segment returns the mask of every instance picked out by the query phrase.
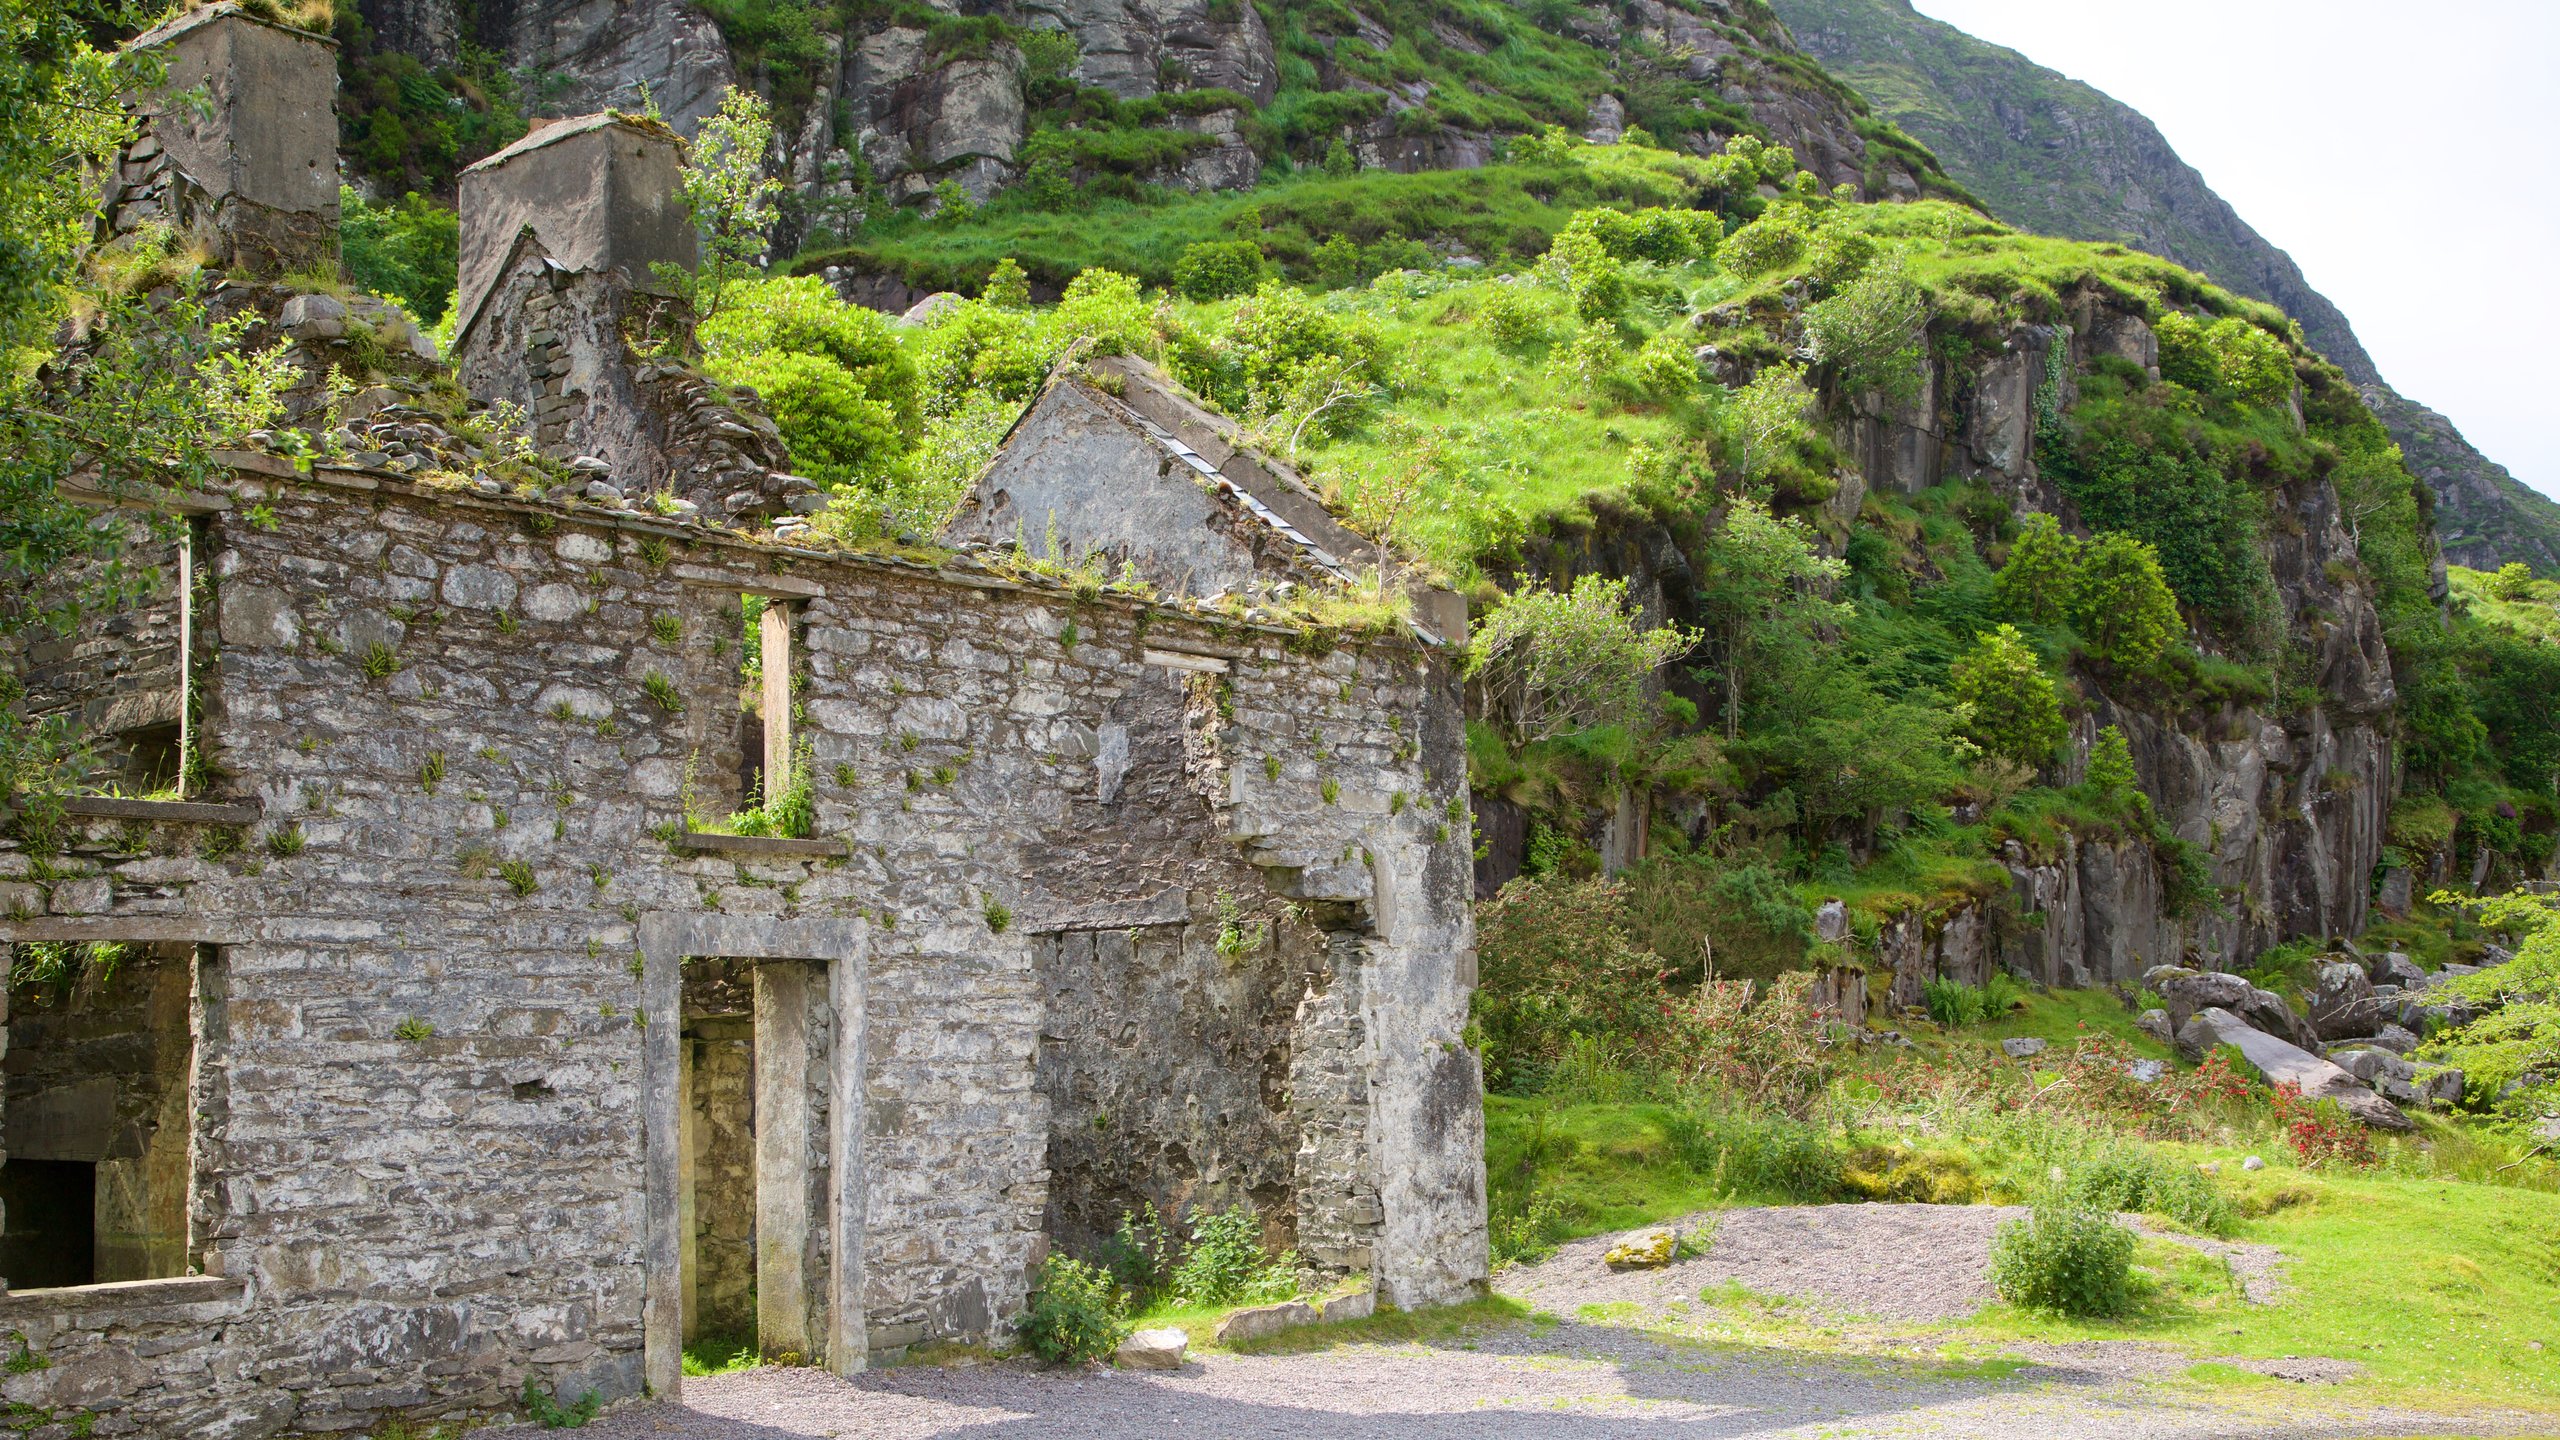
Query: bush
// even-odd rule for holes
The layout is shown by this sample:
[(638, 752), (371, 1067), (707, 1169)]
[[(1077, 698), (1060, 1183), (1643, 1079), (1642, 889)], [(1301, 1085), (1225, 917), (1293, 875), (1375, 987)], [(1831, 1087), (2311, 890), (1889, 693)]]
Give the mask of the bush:
[(2157, 1213), (2189, 1229), (2214, 1234), (2228, 1234), (2237, 1222), (2237, 1212), (2206, 1176), (2192, 1166), (2160, 1154), (2129, 1146), (2110, 1148), (2067, 1168), (2065, 1193), (2072, 1202), (2102, 1212)]
[(698, 327), (706, 371), (724, 382), (752, 387), (766, 400), (797, 468), (830, 486), (854, 485), (883, 473), (904, 453), (918, 422), (917, 372), (879, 312), (843, 301), (821, 278), (792, 277), (737, 282), (723, 289), (717, 310)]
[(1724, 241), (1718, 256), (1725, 269), (1747, 279), (1793, 265), (1803, 255), (1810, 237), (1798, 221), (1788, 212), (1774, 210), (1740, 228)]
[(1053, 1254), (1042, 1261), (1034, 1281), (1028, 1310), (1020, 1325), (1023, 1338), (1035, 1353), (1053, 1363), (1079, 1363), (1106, 1359), (1116, 1350), (1127, 1329), (1118, 1310), (1118, 1297), (1109, 1275), (1096, 1265)]
[(1172, 1292), (1185, 1305), (1211, 1306), (1289, 1298), (1299, 1287), (1295, 1252), (1269, 1258), (1263, 1249), (1261, 1223), (1249, 1207), (1241, 1204), (1226, 1211), (1194, 1216), (1191, 1241), (1171, 1277)]
[(1175, 291), (1194, 302), (1208, 302), (1250, 293), (1262, 282), (1265, 261), (1259, 244), (1249, 240), (1199, 242), (1189, 245), (1182, 252), (1174, 267), (1173, 280)]
[(1477, 320), (1487, 336), (1498, 345), (1509, 347), (1542, 342), (1548, 338), (1546, 319), (1540, 308), (1520, 286), (1494, 283), (1485, 288), (1476, 304)]
[(2070, 619), (2093, 657), (2123, 669), (2140, 669), (2156, 659), (2184, 630), (2176, 598), (2163, 575), (2157, 554), (2149, 544), (2119, 532), (2103, 532), (2084, 548), (2070, 598)]
[(2003, 565), (1993, 579), (1993, 599), (2000, 612), (2027, 622), (2049, 625), (2060, 622), (2066, 613), (2077, 574), (2080, 543), (2064, 533), (2053, 515), (2037, 512), (2028, 516)]
[(360, 289), (398, 299), (421, 324), (432, 326), (442, 318), (455, 292), (459, 247), (457, 213), (412, 192), (391, 205), (371, 205), (352, 187), (340, 186), (342, 260), (349, 281)]
[(1683, 1165), (1706, 1180), (1719, 1195), (1821, 1204), (1841, 1197), (1847, 1156), (1825, 1126), (1788, 1117), (1741, 1110), (1694, 1106), (1671, 1113), (1663, 1123), (1672, 1150)]
[(1935, 978), (1923, 981), (1924, 1004), (1933, 1021), (1951, 1028), (1994, 1022), (2021, 1003), (2025, 995), (2017, 982), (2005, 973), (1994, 972), (1980, 988), (1952, 980)]
[(2174, 310), (2162, 316), (2156, 326), (2163, 377), (2200, 393), (2218, 395), (2247, 404), (2278, 405), (2291, 396), (2295, 384), (2291, 358), (2284, 343), (2246, 320), (2231, 315), (2208, 323)]
[(1925, 377), (1922, 339), (1928, 317), (1927, 297), (1896, 260), (1874, 265), (1830, 297), (1807, 308), (1803, 323), (1817, 357), (1849, 392), (1878, 391), (1895, 404), (1906, 404), (1919, 393)]
[(2502, 564), (2491, 576), (2487, 584), (2488, 593), (2495, 599), (2508, 602), (2521, 601), (2529, 597), (2532, 574), (2529, 567), (2521, 562), (2511, 562)]
[(1644, 630), (1628, 606), (1626, 581), (1585, 574), (1567, 594), (1530, 587), (1508, 597), (1479, 628), (1470, 645), (1465, 667), (1468, 677), (1484, 685), (1488, 710), (1521, 742), (1530, 743), (1596, 727), (1629, 722), (1647, 709), (1646, 685), (1656, 669), (1698, 644), (1698, 634), (1671, 625)]
[(1479, 915), (1480, 982), (1473, 1000), (1471, 1035), (1481, 1048), (1488, 1088), (1510, 1091), (1537, 1083), (1564, 1056), (1575, 1036), (1629, 1039), (1648, 1034), (1662, 1017), (1664, 961), (1632, 944), (1623, 925), (1622, 889), (1616, 882), (1554, 878), (1512, 881)]
[(1973, 649), (1957, 659), (1952, 669), (1953, 690), (1960, 709), (1960, 730), (1986, 751), (2031, 767), (2043, 765), (2067, 733), (2054, 685), (2037, 656), (2014, 626), (2005, 624), (1979, 637)]
[(2109, 1317), (2124, 1314), (2134, 1302), (2130, 1267), (2137, 1241), (2133, 1232), (2097, 1211), (2048, 1202), (2035, 1207), (2029, 1218), (2001, 1225), (1991, 1250), (1991, 1278), (2003, 1299), (2022, 1308), (2078, 1317)]

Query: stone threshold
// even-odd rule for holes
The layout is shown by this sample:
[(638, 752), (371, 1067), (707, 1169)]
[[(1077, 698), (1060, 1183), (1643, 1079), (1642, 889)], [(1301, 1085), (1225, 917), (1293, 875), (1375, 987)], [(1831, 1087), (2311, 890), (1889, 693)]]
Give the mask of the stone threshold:
[(849, 855), (848, 843), (840, 839), (800, 839), (777, 837), (740, 836), (687, 829), (678, 833), (674, 843), (679, 848), (699, 853), (715, 853), (794, 858), (842, 858)]
[(88, 1311), (128, 1309), (132, 1307), (189, 1305), (237, 1300), (247, 1293), (247, 1283), (242, 1279), (224, 1276), (191, 1276), (0, 1292), (0, 1324), (37, 1319), (57, 1319)]
[(264, 812), (259, 804), (238, 804), (130, 799), (118, 797), (74, 796), (62, 798), (61, 807), (68, 814), (92, 817), (177, 823), (247, 826), (258, 823)]

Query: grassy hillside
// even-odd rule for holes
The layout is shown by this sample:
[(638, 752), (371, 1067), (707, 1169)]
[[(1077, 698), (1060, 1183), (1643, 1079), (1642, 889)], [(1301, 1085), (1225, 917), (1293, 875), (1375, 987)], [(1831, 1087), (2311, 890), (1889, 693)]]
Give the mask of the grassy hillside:
[(2452, 557), (2474, 565), (2521, 559), (2545, 574), (2560, 573), (2560, 504), (2530, 489), (2472, 447), (2446, 419), (2389, 389), (2342, 312), (2309, 284), (2293, 260), (2258, 233), (2185, 162), (2145, 116), (2102, 92), (1915, 11), (1905, 0), (1772, 0), (1800, 43), (1867, 98), (1876, 112), (1920, 140), (1999, 218), (2037, 233), (2118, 242), (2175, 260), (2244, 295), (2274, 303), (2300, 321), (2311, 344), (2374, 394), (2376, 411), (2438, 497), (2438, 527)]

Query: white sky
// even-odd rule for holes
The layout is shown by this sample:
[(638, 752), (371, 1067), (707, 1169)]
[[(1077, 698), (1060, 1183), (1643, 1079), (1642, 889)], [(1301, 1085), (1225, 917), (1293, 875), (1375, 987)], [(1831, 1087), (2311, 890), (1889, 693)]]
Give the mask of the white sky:
[(1917, 10), (2091, 85), (2147, 114), (2189, 163), (2263, 235), (2292, 254), (2312, 284), (2344, 310), (2386, 378), (2403, 393), (2448, 415), (2477, 447), (2538, 490), (2560, 494), (2560, 164), (2560, 0), (2137, 0), (1914, 0)]

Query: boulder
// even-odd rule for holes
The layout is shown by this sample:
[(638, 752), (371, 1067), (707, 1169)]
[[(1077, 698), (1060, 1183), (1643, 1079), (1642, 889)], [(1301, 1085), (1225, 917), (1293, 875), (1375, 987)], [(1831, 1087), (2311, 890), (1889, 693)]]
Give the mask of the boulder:
[(2000, 1041), (2004, 1054), (2013, 1059), (2028, 1059), (2043, 1053), (2048, 1047), (2048, 1043), (2043, 1039), (2032, 1037), (2013, 1037)]
[(2274, 1084), (2294, 1084), (2306, 1098), (2332, 1100), (2363, 1124), (2376, 1129), (2403, 1130), (2414, 1128), (2406, 1116), (2342, 1067), (2286, 1041), (2257, 1030), (2223, 1007), (2206, 1007), (2179, 1029), (2179, 1048), (2197, 1058), (2220, 1045), (2238, 1048), (2245, 1060)]
[(2420, 1077), (2415, 1083), (2420, 1096), (2428, 1103), (2449, 1107), (2459, 1104), (2463, 1097), (2467, 1083), (2465, 1072), (2458, 1068), (2446, 1067), (2434, 1070)]
[(2221, 972), (2201, 972), (2185, 966), (2155, 966), (2144, 975), (2145, 984), (2163, 999), (2176, 1033), (2183, 1036), (2191, 1019), (2205, 1009), (2218, 1008), (2231, 1012), (2253, 1028), (2303, 1048), (2316, 1044), (2318, 1039), (2309, 1026), (2277, 994), (2251, 985), (2244, 977)]
[(2164, 1045), (2174, 1044), (2175, 1032), (2168, 1012), (2164, 1009), (2153, 1008), (2144, 1011), (2133, 1021), (2138, 1031)]
[(2420, 1042), (2419, 1036), (2410, 1029), (2397, 1023), (2386, 1023), (2374, 1035), (2361, 1039), (2358, 1043), (2379, 1048), (2403, 1055), (2413, 1052)]
[(1669, 1265), (1676, 1252), (1676, 1235), (1670, 1229), (1661, 1229), (1626, 1238), (1606, 1252), (1603, 1262), (1612, 1270), (1660, 1268)]
[(1239, 1309), (1220, 1320), (1213, 1337), (1219, 1345), (1230, 1345), (1269, 1337), (1291, 1329), (1315, 1323), (1318, 1317), (1316, 1309), (1301, 1300)]
[(2333, 1048), (2327, 1058), (2365, 1084), (2372, 1085), (2385, 1078), (2406, 1082), (2414, 1080), (2418, 1074), (2415, 1064), (2389, 1050), (2367, 1046)]
[(1114, 1363), (1124, 1369), (1176, 1370), (1182, 1366), (1187, 1356), (1188, 1335), (1182, 1329), (1173, 1327), (1136, 1330), (1123, 1341), (1113, 1355)]
[(1343, 1322), (1367, 1319), (1374, 1315), (1376, 1304), (1376, 1290), (1371, 1288), (1324, 1301), (1321, 1306), (1321, 1317), (1327, 1323)]
[(2406, 953), (2393, 951), (2368, 959), (2369, 977), (2377, 984), (2390, 984), (2408, 988), (2423, 988), (2427, 978), (2425, 973)]
[(2345, 1039), (2372, 1034), (2386, 1020), (2365, 967), (2344, 961), (2322, 965), (2309, 995), (2309, 1022), (2316, 1035), (2323, 1040)]

